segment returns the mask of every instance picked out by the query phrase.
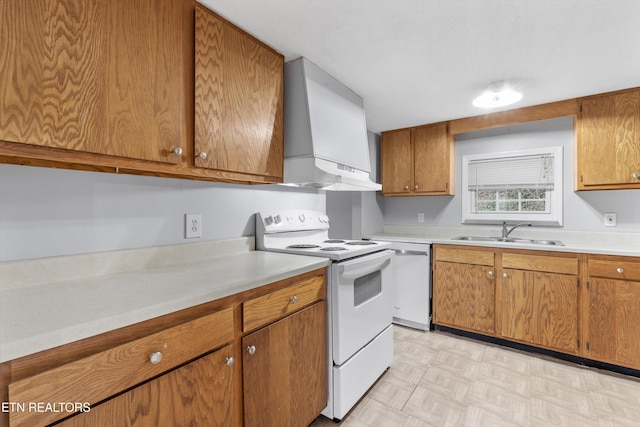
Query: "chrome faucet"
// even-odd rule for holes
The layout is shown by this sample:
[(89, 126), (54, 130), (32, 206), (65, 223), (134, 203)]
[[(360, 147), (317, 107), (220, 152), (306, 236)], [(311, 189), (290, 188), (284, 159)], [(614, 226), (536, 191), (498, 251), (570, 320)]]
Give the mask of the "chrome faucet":
[(521, 226), (530, 226), (533, 225), (529, 222), (525, 222), (517, 224), (509, 229), (508, 229), (506, 221), (503, 221), (502, 228), (502, 237), (503, 239), (508, 237), (511, 232), (515, 229)]

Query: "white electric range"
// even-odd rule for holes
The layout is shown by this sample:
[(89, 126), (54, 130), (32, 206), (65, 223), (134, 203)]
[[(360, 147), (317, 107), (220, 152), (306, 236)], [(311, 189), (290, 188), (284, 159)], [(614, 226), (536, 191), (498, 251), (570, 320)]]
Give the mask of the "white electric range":
[(261, 250), (324, 257), (333, 261), (328, 265), (327, 284), (329, 371), (329, 397), (327, 406), (322, 414), (335, 420), (341, 420), (389, 366), (393, 358), (393, 337), (391, 324), (393, 315), (393, 297), (390, 266), (394, 253), (389, 242), (343, 239), (332, 239), (328, 238), (329, 218), (322, 212), (303, 210), (281, 210), (256, 213), (256, 249)]

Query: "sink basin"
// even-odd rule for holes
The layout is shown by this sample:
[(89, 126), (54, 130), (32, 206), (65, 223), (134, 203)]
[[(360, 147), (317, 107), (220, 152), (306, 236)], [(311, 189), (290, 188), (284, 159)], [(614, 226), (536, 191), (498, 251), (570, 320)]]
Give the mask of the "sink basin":
[(544, 245), (565, 246), (561, 241), (553, 240), (543, 240), (531, 239), (513, 238), (491, 237), (473, 236), (458, 236), (451, 239), (454, 240), (471, 241), (482, 242), (501, 242), (514, 243), (527, 244)]
[(493, 242), (500, 241), (514, 241), (516, 240), (512, 238), (490, 237), (468, 236), (459, 236), (452, 239), (453, 240), (477, 241), (489, 241)]
[(564, 246), (564, 245), (561, 241), (553, 240), (536, 240), (522, 239), (518, 239), (518, 241), (529, 244), (550, 245), (560, 246)]

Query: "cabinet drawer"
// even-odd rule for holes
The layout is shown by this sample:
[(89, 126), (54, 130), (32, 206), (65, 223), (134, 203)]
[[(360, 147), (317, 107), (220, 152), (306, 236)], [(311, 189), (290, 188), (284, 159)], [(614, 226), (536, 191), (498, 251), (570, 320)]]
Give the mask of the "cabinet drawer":
[(272, 322), (313, 303), (317, 301), (325, 299), (325, 281), (324, 276), (318, 276), (312, 278), (266, 295), (252, 299), (243, 303), (243, 331), (246, 332)]
[(537, 271), (573, 275), (578, 275), (578, 262), (577, 258), (571, 258), (548, 256), (504, 253), (502, 256), (502, 262), (503, 268), (509, 268), (513, 269)]
[[(32, 402), (78, 402), (94, 404), (184, 363), (233, 340), (233, 309), (229, 308), (139, 339), (9, 384), (9, 401), (28, 404)], [(20, 412), (12, 411), (10, 415), (10, 426), (29, 426), (44, 425), (69, 415), (69, 412), (38, 412), (28, 411)], [(161, 352), (161, 360), (155, 364), (150, 361), (150, 355), (156, 352)]]
[(606, 259), (595, 259), (589, 258), (588, 265), (588, 272), (589, 276), (626, 280), (635, 281), (640, 281), (640, 261), (630, 261)]
[(440, 261), (489, 266), (494, 266), (494, 252), (490, 251), (446, 248), (438, 247), (435, 253), (435, 260)]

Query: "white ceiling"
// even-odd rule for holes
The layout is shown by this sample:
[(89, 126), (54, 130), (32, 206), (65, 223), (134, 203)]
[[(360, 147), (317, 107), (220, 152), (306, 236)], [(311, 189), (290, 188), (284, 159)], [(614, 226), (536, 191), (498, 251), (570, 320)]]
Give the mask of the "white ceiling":
[(640, 86), (640, 0), (200, 0), (213, 10), (282, 53), (287, 61), (304, 56), (324, 69), (364, 98), (368, 128), (376, 132), (415, 125), (477, 115), (500, 110), (480, 110), (470, 104), (492, 81), (509, 80), (524, 93), (524, 98), (510, 109), (621, 89)]

